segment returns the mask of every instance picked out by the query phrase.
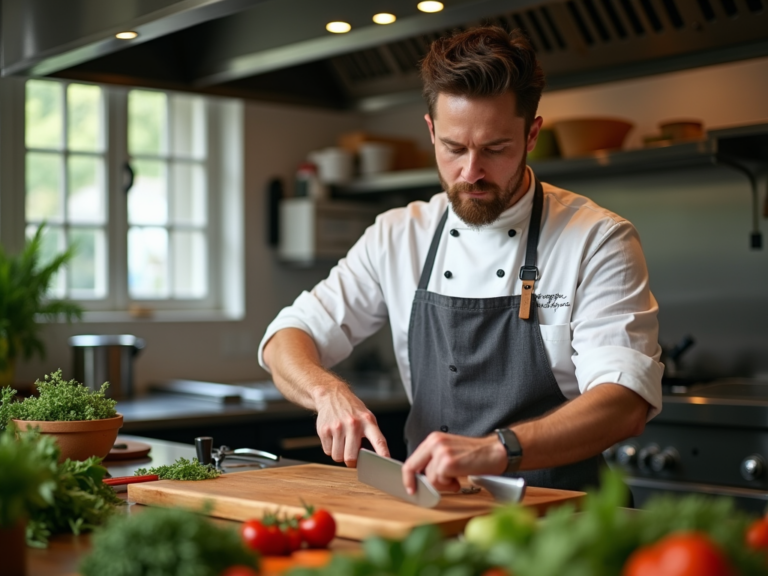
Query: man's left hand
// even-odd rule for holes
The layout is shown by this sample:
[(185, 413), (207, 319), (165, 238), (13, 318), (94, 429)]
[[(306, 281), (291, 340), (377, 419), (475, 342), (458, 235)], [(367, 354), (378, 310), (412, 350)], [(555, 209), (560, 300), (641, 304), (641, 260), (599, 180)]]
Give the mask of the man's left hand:
[(402, 467), (403, 483), (410, 495), (416, 492), (416, 473), (423, 473), (431, 484), (439, 491), (457, 491), (461, 488), (458, 478), (472, 474), (502, 474), (507, 465), (506, 451), (495, 434), (481, 438), (468, 437), (438, 432), (433, 432), (423, 441), (406, 461)]

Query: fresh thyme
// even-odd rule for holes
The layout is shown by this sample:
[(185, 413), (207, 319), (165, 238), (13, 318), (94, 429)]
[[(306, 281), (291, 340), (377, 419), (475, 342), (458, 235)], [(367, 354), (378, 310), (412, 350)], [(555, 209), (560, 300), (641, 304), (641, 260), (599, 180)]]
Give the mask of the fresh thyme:
[(155, 467), (148, 470), (144, 468), (139, 468), (135, 473), (136, 476), (145, 475), (157, 475), (160, 479), (167, 480), (203, 480), (215, 478), (222, 473), (209, 465), (202, 465), (195, 457), (190, 461), (182, 457), (172, 464), (168, 465)]

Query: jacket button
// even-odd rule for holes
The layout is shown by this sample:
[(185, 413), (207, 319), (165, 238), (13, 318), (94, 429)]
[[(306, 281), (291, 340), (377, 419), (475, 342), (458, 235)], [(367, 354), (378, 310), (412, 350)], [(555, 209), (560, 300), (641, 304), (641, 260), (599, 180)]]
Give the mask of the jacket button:
[(451, 229), (449, 233), (450, 233), (450, 235), (454, 237), (458, 237), (459, 235), (459, 231), (455, 229)]
[(440, 427), (440, 431), (446, 433), (444, 432), (448, 432), (449, 428), (447, 427), (449, 426), (443, 425)]
[(445, 271), (444, 274), (445, 278), (450, 279), (452, 276), (452, 272), (450, 271)]
[(449, 370), (452, 372), (457, 372), (457, 367), (454, 365), (449, 365)]
[(508, 231), (509, 238), (510, 237), (514, 237), (516, 234), (516, 230), (512, 229)]
[(496, 275), (500, 278), (504, 277), (505, 275), (505, 271), (501, 269), (499, 269), (498, 271), (497, 269)]

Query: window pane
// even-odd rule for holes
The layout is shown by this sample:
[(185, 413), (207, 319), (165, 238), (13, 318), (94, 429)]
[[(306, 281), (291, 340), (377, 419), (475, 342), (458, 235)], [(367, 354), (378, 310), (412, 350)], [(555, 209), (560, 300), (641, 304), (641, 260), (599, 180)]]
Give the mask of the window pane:
[(130, 224), (165, 224), (168, 219), (168, 209), (166, 165), (163, 161), (135, 160), (133, 164), (135, 175), (134, 185), (128, 194), (128, 215)]
[(206, 188), (205, 171), (202, 166), (196, 164), (177, 163), (173, 164), (173, 222), (177, 224), (205, 226), (206, 220)]
[(67, 89), (68, 121), (68, 147), (73, 150), (86, 151), (99, 151), (103, 150), (102, 91), (98, 86), (78, 84), (70, 84)]
[(63, 221), (63, 188), (62, 184), (63, 164), (63, 156), (53, 153), (39, 153), (29, 152), (26, 156), (26, 220), (31, 221), (40, 221), (45, 220), (59, 222)]
[(26, 112), (25, 139), (27, 148), (44, 148), (61, 149), (63, 142), (63, 85), (58, 82), (35, 80), (28, 80), (26, 84)]
[(204, 233), (197, 231), (177, 231), (172, 234), (173, 245), (173, 276), (174, 296), (182, 298), (203, 298), (207, 292), (207, 247)]
[(70, 232), (70, 245), (74, 246), (76, 251), (75, 256), (69, 266), (68, 281), (71, 296), (78, 298), (96, 298), (105, 296), (106, 290), (106, 245), (103, 229), (73, 228)]
[(160, 228), (130, 228), (128, 236), (129, 279), (129, 293), (132, 298), (160, 298), (167, 297), (168, 291), (167, 265), (168, 261), (168, 235), (167, 230)]
[(128, 97), (128, 119), (129, 153), (135, 155), (147, 154), (154, 155), (164, 154), (167, 149), (166, 127), (167, 123), (167, 95), (161, 92), (137, 90), (131, 90)]
[(203, 98), (184, 95), (175, 95), (171, 97), (172, 131), (172, 152), (174, 156), (180, 157), (202, 159), (205, 155), (205, 112)]
[[(48, 264), (55, 256), (65, 250), (65, 241), (63, 229), (59, 227), (51, 226), (47, 226), (42, 235), (41, 256), (39, 264), (41, 266)], [(53, 277), (48, 291), (48, 295), (60, 298), (65, 296), (65, 281), (66, 269), (60, 269), (60, 271)], [(26, 228), (26, 234), (27, 240), (31, 239), (35, 234), (39, 225), (28, 225)]]
[(73, 155), (68, 158), (68, 221), (78, 223), (105, 223), (105, 194), (103, 160), (89, 156), (81, 156)]

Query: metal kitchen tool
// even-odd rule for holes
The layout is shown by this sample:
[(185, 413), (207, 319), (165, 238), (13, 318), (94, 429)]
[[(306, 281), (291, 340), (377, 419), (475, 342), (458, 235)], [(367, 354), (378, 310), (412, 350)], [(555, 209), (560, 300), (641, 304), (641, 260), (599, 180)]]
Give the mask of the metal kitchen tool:
[(249, 460), (256, 459), (251, 465), (265, 467), (264, 463), (257, 461), (260, 459), (275, 462), (279, 461), (280, 457), (268, 452), (247, 448), (241, 448), (232, 450), (227, 446), (223, 445), (218, 448), (213, 448), (213, 437), (196, 437), (195, 444), (198, 461), (202, 464), (212, 464), (218, 469), (222, 469), (223, 463), (226, 458)]
[(366, 449), (361, 449), (358, 454), (357, 467), (358, 481), (379, 489), (386, 493), (421, 507), (434, 508), (440, 501), (440, 494), (428, 481), (424, 475), (416, 474), (417, 488), (415, 495), (408, 494), (403, 484), (402, 477), (402, 463), (396, 460), (378, 455), (374, 452)]
[(471, 475), (467, 478), (471, 484), (484, 488), (493, 496), (496, 501), (507, 503), (516, 503), (522, 500), (525, 492), (525, 480), (522, 478), (515, 478), (502, 476), (484, 475)]

